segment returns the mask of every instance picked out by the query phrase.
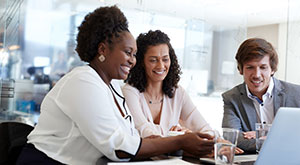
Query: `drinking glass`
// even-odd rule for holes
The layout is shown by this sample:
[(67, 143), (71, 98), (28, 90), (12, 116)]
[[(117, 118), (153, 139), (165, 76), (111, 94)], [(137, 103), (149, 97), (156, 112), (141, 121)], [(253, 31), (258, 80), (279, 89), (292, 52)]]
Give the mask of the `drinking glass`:
[(218, 137), (217, 141), (214, 146), (215, 154), (215, 163), (218, 164), (233, 164), (234, 161), (235, 149), (237, 142), (239, 131), (235, 129), (229, 128), (223, 128)]
[(271, 124), (257, 123), (255, 124), (256, 136), (256, 152), (259, 153), (259, 151), (260, 151), (263, 144), (272, 125)]

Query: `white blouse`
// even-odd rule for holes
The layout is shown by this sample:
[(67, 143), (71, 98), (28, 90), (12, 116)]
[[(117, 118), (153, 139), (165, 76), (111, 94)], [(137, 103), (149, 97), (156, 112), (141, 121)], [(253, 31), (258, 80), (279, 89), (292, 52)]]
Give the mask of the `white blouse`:
[[(113, 95), (110, 88), (106, 85), (96, 72), (90, 66), (82, 66), (74, 69), (63, 77), (46, 96), (43, 101), (41, 107), (41, 114), (37, 125), (28, 137), (28, 143), (32, 143), (39, 150), (56, 160), (66, 164), (95, 164), (99, 157), (105, 156), (114, 161), (127, 160), (129, 159), (119, 159), (116, 155), (115, 150), (121, 150), (133, 155), (137, 154), (141, 141), (137, 131), (135, 130), (133, 121), (131, 122), (129, 118), (125, 119), (121, 114), (114, 101)], [(114, 94), (124, 114), (130, 115), (130, 112), (126, 112), (123, 106), (123, 99)]]
[(183, 88), (180, 86), (176, 89), (173, 98), (170, 98), (166, 95), (163, 96), (163, 102), (161, 115), (159, 124), (155, 124), (153, 121), (152, 115), (149, 107), (143, 93), (140, 93), (136, 88), (126, 84), (122, 89), (124, 95), (128, 106), (130, 110), (134, 120), (136, 128), (139, 132), (142, 137), (146, 137), (152, 135), (168, 136), (167, 135), (171, 127), (180, 124), (189, 129), (193, 131), (197, 131), (204, 132), (212, 130), (208, 123), (207, 123)]

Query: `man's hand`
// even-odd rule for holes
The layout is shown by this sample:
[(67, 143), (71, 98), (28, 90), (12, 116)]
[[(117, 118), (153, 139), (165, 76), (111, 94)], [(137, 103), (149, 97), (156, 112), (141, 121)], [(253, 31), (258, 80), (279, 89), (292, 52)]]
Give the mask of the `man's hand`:
[(243, 132), (243, 135), (245, 139), (255, 139), (256, 137), (256, 132), (254, 131), (251, 131), (247, 132)]
[[(235, 147), (235, 154), (242, 154), (245, 152), (243, 150), (237, 147)], [(217, 143), (226, 143), (231, 144), (231, 142), (220, 138), (218, 138), (217, 141)]]

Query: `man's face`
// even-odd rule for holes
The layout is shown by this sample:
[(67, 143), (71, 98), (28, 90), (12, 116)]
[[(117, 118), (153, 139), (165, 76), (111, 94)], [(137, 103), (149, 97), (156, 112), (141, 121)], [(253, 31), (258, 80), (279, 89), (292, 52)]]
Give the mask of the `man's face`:
[(271, 68), (270, 63), (269, 57), (270, 56), (266, 55), (263, 58), (259, 59), (254, 59), (244, 63), (241, 74), (243, 75), (244, 80), (247, 85), (250, 92), (254, 95), (261, 99), (263, 94), (267, 91), (271, 77), (274, 73)]

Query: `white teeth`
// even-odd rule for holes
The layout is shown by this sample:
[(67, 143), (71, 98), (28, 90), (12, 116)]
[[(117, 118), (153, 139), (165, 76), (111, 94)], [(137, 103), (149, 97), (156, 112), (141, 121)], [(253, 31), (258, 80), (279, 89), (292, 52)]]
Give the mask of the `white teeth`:
[(130, 71), (130, 67), (124, 66), (122, 67), (125, 71), (129, 72)]
[(251, 81), (254, 83), (260, 83), (262, 81)]
[(165, 72), (163, 71), (159, 71), (161, 72), (155, 71), (154, 72), (158, 74), (163, 74)]

